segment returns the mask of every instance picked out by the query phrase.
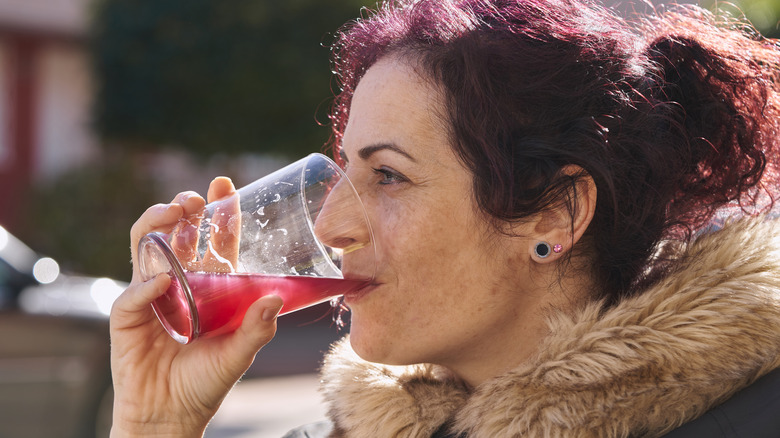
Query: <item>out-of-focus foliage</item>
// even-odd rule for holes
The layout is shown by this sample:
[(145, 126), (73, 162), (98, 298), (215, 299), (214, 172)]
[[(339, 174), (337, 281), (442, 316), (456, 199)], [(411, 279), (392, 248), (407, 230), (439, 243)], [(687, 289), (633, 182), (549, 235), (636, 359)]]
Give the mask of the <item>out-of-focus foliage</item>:
[(743, 16), (764, 36), (770, 38), (780, 38), (780, 0), (731, 0), (727, 2), (719, 0), (703, 0), (701, 5), (711, 10), (727, 14), (733, 17), (742, 18)]
[(358, 16), (362, 5), (371, 3), (357, 0), (103, 0), (95, 8), (93, 48), (98, 89), (96, 112), (97, 129), (103, 138), (111, 143), (134, 148), (148, 148), (163, 144), (180, 146), (205, 155), (217, 152), (253, 151), (282, 153), (294, 157), (321, 149), (330, 131), (316, 122), (325, 123), (331, 95), (328, 45), (334, 32), (345, 22)]
[[(96, 75), (99, 84), (95, 118), (100, 135), (112, 143), (137, 148), (154, 147), (161, 144), (180, 146), (202, 153), (250, 151), (282, 153), (294, 157), (320, 149), (330, 132), (316, 121), (325, 122), (331, 94), (327, 45), (333, 32), (345, 22), (359, 15), (361, 5), (375, 6), (376, 1), (359, 0), (101, 0), (95, 10), (94, 47)], [(766, 36), (779, 36), (777, 23), (780, 18), (780, 0), (735, 0), (731, 3), (703, 0), (703, 6), (730, 11), (734, 16), (743, 13)]]
[(38, 251), (56, 259), (64, 269), (97, 276), (106, 276), (129, 281), (131, 272), (129, 244), (131, 226), (146, 208), (160, 200), (155, 193), (155, 187), (138, 172), (141, 168), (126, 154), (119, 152), (112, 155), (112, 159), (98, 167), (90, 166), (73, 171), (47, 184), (38, 185), (32, 193), (28, 221), (21, 231), (20, 237)]

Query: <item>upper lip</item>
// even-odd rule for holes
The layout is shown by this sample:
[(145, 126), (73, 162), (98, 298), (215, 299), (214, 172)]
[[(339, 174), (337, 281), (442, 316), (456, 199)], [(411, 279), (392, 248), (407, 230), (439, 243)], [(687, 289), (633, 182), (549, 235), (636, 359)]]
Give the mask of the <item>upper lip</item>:
[(373, 288), (379, 285), (380, 284), (372, 281), (362, 286), (358, 289), (355, 291), (362, 291), (366, 289)]
[(373, 282), (373, 281), (366, 284), (361, 287), (350, 292), (345, 294), (344, 296), (346, 297), (353, 296), (351, 297), (361, 296), (379, 285), (379, 283)]

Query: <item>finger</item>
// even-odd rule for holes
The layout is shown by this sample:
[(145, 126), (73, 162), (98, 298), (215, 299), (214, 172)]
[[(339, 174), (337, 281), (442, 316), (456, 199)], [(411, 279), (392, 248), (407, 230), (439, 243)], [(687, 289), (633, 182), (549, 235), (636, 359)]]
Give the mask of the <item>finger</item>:
[(131, 248), (131, 257), (133, 268), (133, 279), (134, 281), (140, 278), (137, 256), (138, 244), (142, 237), (151, 232), (161, 232), (166, 233), (170, 232), (181, 217), (183, 212), (182, 207), (177, 204), (157, 204), (148, 208), (133, 225), (130, 232)]
[(204, 258), (204, 266), (206, 270), (214, 272), (234, 272), (237, 263), (241, 223), (241, 216), (239, 210), (239, 203), (238, 194), (215, 203), (214, 212), (211, 218), (209, 246)]
[(210, 184), (208, 191), (207, 198), (209, 203), (213, 202), (231, 195), (235, 192), (235, 187), (231, 179), (227, 177), (216, 177)]
[(214, 208), (212, 218), (211, 216), (209, 246), (203, 261), (205, 270), (213, 272), (234, 272), (237, 263), (241, 224), (240, 199), (231, 180), (225, 177), (215, 178), (210, 185), (208, 197)]
[(115, 301), (112, 306), (110, 319), (112, 328), (125, 328), (140, 325), (155, 317), (150, 306), (153, 301), (165, 293), (170, 285), (171, 278), (163, 273), (150, 280), (145, 282), (131, 284)]
[(187, 191), (177, 194), (172, 202), (180, 205), (183, 207), (185, 216), (201, 214), (206, 202), (197, 192), (191, 191)]
[(171, 246), (177, 258), (183, 265), (185, 269), (193, 270), (194, 266), (198, 261), (198, 247), (199, 229), (204, 213), (205, 200), (201, 196), (192, 191), (179, 193), (172, 202), (181, 205), (184, 213), (172, 235), (171, 242)]
[(183, 210), (181, 206), (177, 204), (157, 204), (148, 208), (133, 225), (131, 229), (131, 238), (134, 250), (141, 238), (151, 232), (158, 231), (167, 232), (172, 229), (183, 214)]
[(275, 295), (269, 295), (261, 298), (250, 306), (239, 329), (229, 339), (226, 348), (237, 354), (225, 356), (234, 358), (234, 362), (227, 365), (233, 367), (234, 372), (242, 373), (250, 366), (255, 356), (260, 349), (273, 339), (277, 327), (276, 323), (277, 317), (283, 305), (282, 299)]
[(205, 201), (194, 192), (182, 192), (176, 196), (172, 202), (168, 204), (157, 204), (150, 207), (144, 212), (134, 224), (131, 229), (131, 251), (134, 253), (137, 248), (137, 244), (143, 236), (151, 232), (157, 231), (169, 233), (183, 216), (190, 214), (202, 208)]

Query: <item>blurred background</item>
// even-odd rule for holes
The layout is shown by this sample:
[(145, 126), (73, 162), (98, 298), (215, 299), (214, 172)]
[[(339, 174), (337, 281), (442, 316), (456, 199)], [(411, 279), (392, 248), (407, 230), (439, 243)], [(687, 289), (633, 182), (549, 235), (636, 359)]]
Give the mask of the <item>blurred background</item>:
[[(328, 56), (334, 30), (376, 2), (356, 0), (0, 0), (0, 437), (103, 437), (110, 420), (110, 376), (108, 372), (107, 316), (110, 305), (129, 280), (129, 228), (136, 218), (151, 204), (170, 200), (177, 192), (190, 189), (205, 193), (211, 177), (229, 174), (239, 187), (308, 153), (321, 150), (329, 135), (327, 116), (333, 87)], [(278, 436), (276, 429), (256, 424), (261, 405), (245, 401), (242, 387), (280, 392), (271, 408), (290, 407), (287, 428), (323, 415), (316, 399), (316, 367), (327, 345), (344, 333), (333, 325), (328, 304), (281, 318), (279, 336), (266, 348), (213, 425), (209, 436)], [(728, 4), (705, 0), (704, 7), (737, 17), (744, 15), (766, 37), (779, 37), (780, 0), (736, 0)], [(648, 11), (650, 2), (612, 2), (622, 11)], [(284, 397), (306, 397), (311, 406)], [(241, 411), (254, 421), (242, 426)]]

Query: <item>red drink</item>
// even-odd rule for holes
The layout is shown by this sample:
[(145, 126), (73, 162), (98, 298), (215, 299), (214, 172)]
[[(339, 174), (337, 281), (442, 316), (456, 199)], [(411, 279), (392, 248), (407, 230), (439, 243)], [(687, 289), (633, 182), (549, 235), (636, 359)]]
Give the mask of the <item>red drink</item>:
[[(332, 278), (297, 276), (273, 276), (258, 274), (228, 274), (193, 272), (184, 272), (198, 311), (199, 327), (198, 337), (210, 337), (234, 331), (239, 327), (249, 306), (262, 296), (274, 294), (280, 296), (284, 302), (280, 315), (292, 312), (358, 289), (368, 283), (364, 280), (349, 280)], [(176, 278), (172, 277), (171, 285), (164, 295), (155, 300), (154, 309), (164, 326), (182, 336), (189, 342), (194, 336), (189, 307), (182, 286)]]

